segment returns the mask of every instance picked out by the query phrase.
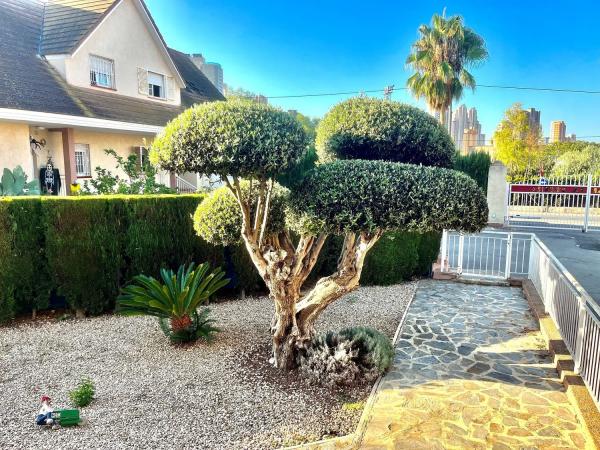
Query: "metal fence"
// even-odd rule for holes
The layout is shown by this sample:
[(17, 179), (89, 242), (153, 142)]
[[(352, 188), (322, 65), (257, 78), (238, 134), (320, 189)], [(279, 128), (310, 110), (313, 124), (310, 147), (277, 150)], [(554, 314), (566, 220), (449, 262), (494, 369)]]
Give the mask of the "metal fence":
[(507, 197), (508, 213), (508, 224), (517, 227), (527, 227), (565, 229), (600, 230), (600, 179), (588, 175), (584, 176), (571, 176), (552, 178), (539, 178), (511, 184), (508, 187)]
[(528, 278), (532, 281), (541, 297), (546, 310), (555, 323), (575, 362), (575, 371), (580, 374), (598, 405), (600, 405), (600, 307), (547, 248), (540, 239), (534, 236), (531, 247)]
[(546, 311), (554, 321), (575, 362), (575, 370), (581, 375), (597, 404), (600, 409), (600, 305), (596, 303), (534, 233), (523, 233), (487, 231), (477, 234), (463, 234), (451, 231), (444, 231), (441, 246), (441, 272), (455, 273), (462, 277), (490, 279), (527, 278), (531, 280), (543, 301)]
[(450, 272), (469, 277), (478, 277), (494, 279), (521, 278), (526, 277), (528, 271), (530, 242), (532, 237), (532, 233), (518, 233), (487, 231), (477, 234), (465, 234), (445, 230), (442, 237), (441, 252), (443, 256), (441, 260), (443, 272)]

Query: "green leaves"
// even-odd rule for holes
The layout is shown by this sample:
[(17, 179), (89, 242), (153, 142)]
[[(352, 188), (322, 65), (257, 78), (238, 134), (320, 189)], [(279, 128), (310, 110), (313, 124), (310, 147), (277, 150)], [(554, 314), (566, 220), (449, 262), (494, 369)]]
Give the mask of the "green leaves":
[(235, 176), (243, 178), (265, 178), (278, 175), (294, 165), (304, 153), (307, 145), (307, 136), (301, 124), (289, 114), (271, 106), (240, 99), (232, 99), (225, 102), (209, 102), (197, 105), (187, 110), (168, 124), (162, 134), (157, 137), (152, 146), (151, 161), (160, 165), (165, 169), (178, 172), (195, 172), (207, 175), (217, 174)]
[(35, 195), (40, 195), (39, 183), (35, 180), (28, 183), (27, 180), (27, 176), (21, 166), (17, 166), (12, 172), (9, 169), (5, 168), (0, 179), (0, 196), (12, 196)]
[(309, 234), (354, 232), (383, 230), (414, 231), (422, 232), (437, 231), (447, 228), (468, 231), (477, 231), (484, 227), (487, 221), (487, 203), (484, 194), (471, 178), (461, 173), (447, 169), (379, 161), (346, 160), (320, 165), (291, 196), (290, 207), (295, 222), (302, 231)]
[[(194, 229), (201, 238), (210, 243), (220, 245), (233, 245), (241, 242), (242, 215), (237, 201), (227, 187), (222, 187), (210, 193), (207, 197), (198, 207), (194, 215)], [(275, 185), (271, 199), (269, 214), (269, 220), (267, 224), (267, 234), (277, 233), (283, 230), (285, 226), (285, 210), (289, 193), (287, 189)], [(251, 212), (253, 216), (256, 205), (256, 182), (252, 191), (250, 188), (250, 183), (244, 180), (241, 184), (242, 193), (252, 206)]]
[(355, 98), (336, 104), (318, 125), (316, 144), (320, 162), (328, 162), (338, 159), (351, 159), (380, 160), (445, 167), (451, 167), (455, 148), (451, 138), (445, 130), (433, 117), (417, 108), (397, 102), (368, 98)]
[(201, 303), (205, 302), (220, 289), (228, 284), (229, 280), (224, 278), (224, 273), (220, 268), (208, 273), (209, 263), (204, 263), (195, 268), (193, 263), (188, 266), (182, 265), (175, 274), (172, 270), (161, 269), (162, 283), (152, 277), (141, 275), (134, 277), (131, 284), (122, 289), (122, 293), (117, 300), (117, 312), (123, 315), (149, 315), (161, 318), (182, 318), (191, 316)]

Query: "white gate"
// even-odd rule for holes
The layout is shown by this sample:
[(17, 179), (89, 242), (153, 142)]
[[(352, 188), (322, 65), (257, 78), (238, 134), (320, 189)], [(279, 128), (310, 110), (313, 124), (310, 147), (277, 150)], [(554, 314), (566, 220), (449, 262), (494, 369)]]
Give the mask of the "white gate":
[(444, 231), (441, 246), (441, 271), (455, 273), (463, 277), (470, 277), (496, 279), (521, 278), (528, 273), (529, 256), (532, 233), (517, 233), (490, 231), (485, 231), (475, 234), (467, 234), (451, 231)]
[(509, 184), (507, 197), (508, 209), (508, 225), (515, 227), (565, 229), (600, 230), (600, 179), (588, 175), (556, 178), (540, 178), (524, 182)]

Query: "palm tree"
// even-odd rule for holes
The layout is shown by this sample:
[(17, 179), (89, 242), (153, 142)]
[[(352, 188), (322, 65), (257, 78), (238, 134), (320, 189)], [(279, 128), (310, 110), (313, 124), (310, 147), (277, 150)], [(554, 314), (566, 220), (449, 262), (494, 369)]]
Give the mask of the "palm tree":
[(488, 55), (483, 38), (464, 25), (463, 18), (457, 15), (445, 18), (445, 9), (442, 15), (434, 14), (431, 21), (431, 26), (421, 25), (418, 30), (419, 37), (412, 47), (412, 52), (408, 57), (406, 62), (415, 72), (407, 81), (407, 86), (417, 98), (425, 98), (430, 108), (439, 113), (442, 125), (449, 127), (445, 114), (452, 105), (452, 100), (459, 100), (462, 96), (465, 87), (474, 90), (476, 85), (475, 78), (467, 69), (478, 65), (487, 59)]

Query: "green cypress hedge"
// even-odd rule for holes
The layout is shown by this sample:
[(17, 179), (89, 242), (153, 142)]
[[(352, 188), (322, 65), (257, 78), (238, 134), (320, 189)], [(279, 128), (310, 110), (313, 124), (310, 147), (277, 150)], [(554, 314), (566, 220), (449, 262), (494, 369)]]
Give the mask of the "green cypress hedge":
[[(237, 283), (235, 289), (250, 292), (264, 286), (242, 244), (228, 247), (228, 263), (223, 248), (207, 244), (195, 234), (191, 217), (204, 195), (146, 195), (140, 196), (114, 196), (0, 198), (0, 323), (9, 321), (20, 314), (47, 308), (51, 293), (62, 295), (72, 309), (94, 314), (112, 310), (119, 289), (135, 275), (141, 273), (157, 276), (161, 267), (175, 268), (184, 263), (208, 261), (215, 266), (228, 265)], [(362, 277), (363, 284), (392, 284), (415, 276), (426, 275), (439, 249), (439, 233), (387, 233), (369, 254)], [(341, 237), (331, 236), (326, 243), (313, 273), (313, 277), (331, 274), (335, 269), (342, 243)]]

